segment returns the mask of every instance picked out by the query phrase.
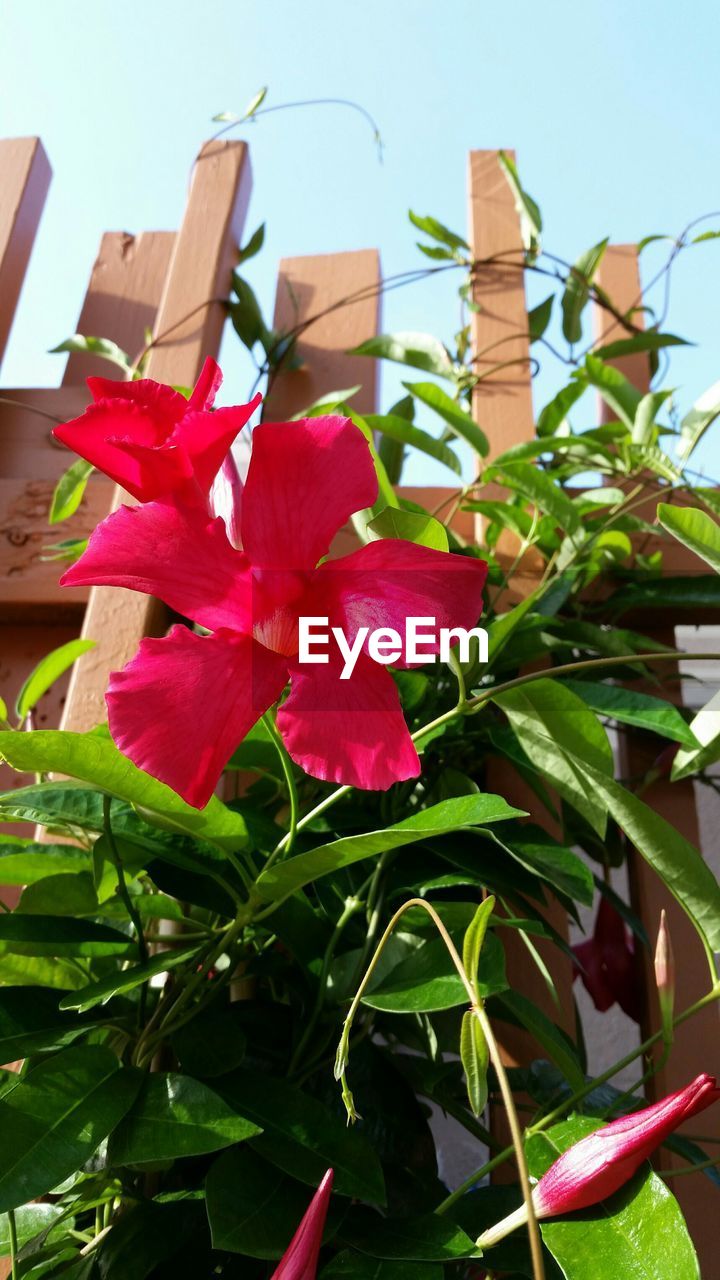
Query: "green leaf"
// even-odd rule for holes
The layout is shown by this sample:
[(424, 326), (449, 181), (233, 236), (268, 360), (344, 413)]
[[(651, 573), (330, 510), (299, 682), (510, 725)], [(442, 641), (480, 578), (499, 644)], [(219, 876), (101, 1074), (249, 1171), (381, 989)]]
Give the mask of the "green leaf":
[(571, 534), (579, 530), (581, 523), (579, 512), (562, 488), (543, 472), (527, 463), (514, 462), (500, 465), (501, 480), (540, 509), (550, 515), (557, 525)]
[(676, 707), (665, 700), (619, 686), (580, 680), (566, 679), (562, 681), (564, 687), (569, 689), (594, 711), (618, 721), (646, 729), (692, 748), (698, 746), (693, 732)]
[(95, 640), (77, 639), (68, 642), (45, 656), (31, 672), (22, 685), (15, 704), (15, 713), (22, 721), (57, 679), (84, 653), (95, 647)]
[[(88, 871), (69, 874), (50, 875), (25, 888), (15, 911), (20, 914), (58, 916), (75, 916), (96, 915), (100, 913), (98, 897), (94, 887), (92, 873)], [(113, 890), (118, 878), (113, 873)]]
[(536, 203), (522, 187), (516, 165), (511, 156), (501, 150), (498, 155), (498, 160), (513, 193), (516, 210), (520, 218), (522, 242), (527, 252), (534, 258), (539, 253), (542, 228), (542, 219), (540, 211)]
[(68, 845), (39, 844), (29, 840), (0, 835), (0, 883), (4, 885), (26, 886), (56, 874), (72, 874), (87, 872), (92, 865), (88, 851)]
[(413, 225), (433, 238), (452, 249), (458, 249), (470, 251), (470, 247), (464, 239), (450, 230), (439, 221), (431, 216), (419, 216), (409, 209), (408, 214), (409, 219)]
[(199, 950), (199, 946), (188, 947), (163, 952), (151, 958), (147, 963), (130, 967), (113, 973), (78, 988), (75, 982), (75, 988), (60, 1001), (59, 1009), (83, 1012), (105, 1002), (114, 995), (126, 993), (144, 984), (157, 974), (172, 970)]
[[(53, 1238), (54, 1233), (52, 1229), (64, 1212), (63, 1206), (54, 1204), (33, 1204), (19, 1207), (15, 1213), (15, 1225), (19, 1250), (41, 1233), (49, 1240)], [(0, 1217), (0, 1258), (10, 1255), (10, 1231), (8, 1215), (4, 1214)]]
[(591, 354), (586, 357), (583, 373), (590, 384), (596, 387), (602, 397), (623, 424), (632, 432), (637, 410), (643, 396), (618, 369), (608, 364), (596, 355)]
[(213, 1248), (261, 1259), (278, 1259), (286, 1249), (308, 1207), (308, 1195), (306, 1189), (263, 1160), (246, 1147), (242, 1146), (226, 1151), (211, 1167), (206, 1182), (206, 1203)]
[(714, 952), (720, 950), (720, 888), (709, 866), (695, 847), (658, 813), (618, 783), (591, 767), (586, 766), (590, 783), (598, 793), (603, 795), (610, 812), (630, 841), (656, 872), (686, 912), (697, 930)]
[(479, 1118), (485, 1110), (488, 1098), (488, 1090), (487, 1075), (489, 1063), (489, 1050), (482, 1027), (472, 1010), (466, 1010), (463, 1016), (460, 1038), (460, 1055), (465, 1077), (469, 1103), (473, 1114)]
[(708, 429), (720, 415), (720, 380), (706, 390), (694, 404), (692, 408), (682, 420), (680, 430), (680, 439), (677, 450), (678, 456), (685, 465), (694, 450)]
[(581, 1089), (585, 1082), (584, 1072), (576, 1054), (575, 1048), (567, 1035), (549, 1019), (537, 1005), (518, 990), (510, 989), (497, 996), (498, 1016), (509, 1015), (509, 1020), (527, 1030), (543, 1048), (550, 1059), (561, 1071), (573, 1090)]
[(258, 254), (263, 246), (265, 235), (265, 225), (263, 222), (250, 237), (245, 246), (239, 248), (237, 262), (240, 265)]
[(413, 512), (394, 507), (386, 507), (381, 513), (368, 523), (367, 528), (372, 540), (387, 539), (401, 539), (434, 549), (447, 552), (449, 547), (447, 532), (444, 526), (431, 515)]
[(288, 420), (293, 421), (308, 417), (322, 416), (331, 413), (340, 406), (345, 404), (353, 398), (361, 389), (361, 384), (348, 388), (325, 393), (305, 407), (302, 411), (294, 415)]
[(544, 301), (528, 312), (528, 331), (531, 344), (542, 338), (550, 322), (554, 299), (554, 295), (550, 294)]
[(271, 337), (264, 321), (258, 300), (252, 288), (235, 270), (231, 279), (236, 298), (229, 303), (228, 312), (234, 329), (243, 344), (251, 351), (258, 341), (265, 347), (271, 345)]
[(240, 119), (243, 120), (251, 119), (257, 112), (267, 96), (268, 90), (268, 86), (263, 86), (251, 99)]
[[(620, 1191), (600, 1204), (563, 1220), (549, 1220), (540, 1224), (544, 1242), (562, 1269), (563, 1275), (573, 1280), (606, 1280), (609, 1275), (626, 1280), (699, 1280), (700, 1273), (693, 1245), (677, 1202), (665, 1184), (646, 1166)], [(543, 1133), (534, 1135), (525, 1143), (530, 1174), (539, 1178), (563, 1151), (599, 1127), (597, 1121), (581, 1116), (573, 1116)]]
[(427, 432), (398, 416), (390, 414), (383, 415), (369, 414), (364, 417), (370, 428), (406, 445), (417, 449), (447, 466), (458, 475), (462, 474), (461, 463), (451, 448)]
[(448, 379), (452, 377), (452, 363), (446, 348), (438, 339), (429, 334), (418, 332), (403, 331), (392, 335), (379, 335), (365, 341), (347, 354), (362, 355), (389, 360), (398, 363), (421, 369), (429, 373)]
[(478, 1256), (475, 1245), (462, 1229), (454, 1224), (448, 1217), (431, 1214), (408, 1218), (382, 1218), (366, 1209), (359, 1209), (343, 1224), (343, 1237), (356, 1249), (372, 1258), (403, 1261), (438, 1262)]
[(470, 981), (474, 986), (479, 970), (481, 953), (487, 930), (495, 904), (495, 898), (491, 895), (479, 904), (463, 940), (463, 966)]
[(541, 828), (533, 823), (522, 823), (503, 829), (502, 839), (493, 836), (520, 864), (575, 901), (591, 906), (594, 898), (594, 882), (590, 869), (572, 850), (558, 843)]
[(543, 408), (538, 417), (536, 428), (538, 437), (553, 436), (564, 422), (570, 409), (580, 399), (587, 389), (588, 383), (582, 379), (575, 379), (565, 387)]
[(658, 519), (663, 528), (709, 564), (716, 572), (720, 573), (720, 526), (707, 513), (696, 507), (678, 507), (667, 504), (659, 503), (657, 510)]
[(608, 603), (611, 614), (616, 618), (628, 610), (639, 613), (648, 609), (661, 609), (666, 613), (679, 609), (696, 610), (700, 608), (718, 608), (720, 604), (720, 581), (715, 574), (701, 575), (688, 575), (676, 576), (665, 576), (645, 581), (633, 581), (631, 585), (621, 588), (610, 597)]
[(645, 445), (650, 444), (656, 431), (656, 416), (663, 404), (672, 396), (672, 390), (662, 390), (660, 391), (652, 391), (643, 396), (636, 411), (631, 440), (633, 444)]
[[(468, 994), (441, 938), (434, 937), (415, 948), (375, 985), (371, 985), (362, 1001), (366, 1006), (389, 1013), (411, 1014), (436, 1012), (468, 1003)], [(483, 999), (504, 990), (507, 986), (503, 948), (495, 934), (488, 935), (481, 959), (477, 993)]]
[(0, 1130), (4, 1137), (0, 1151), (0, 1211), (8, 1210), (49, 1192), (88, 1160), (130, 1107), (142, 1081), (141, 1074), (131, 1068), (122, 1068), (115, 1055), (105, 1048), (87, 1045), (69, 1048), (41, 1061), (0, 1097)]
[(65, 471), (56, 484), (53, 494), (48, 521), (52, 525), (59, 523), (69, 518), (76, 512), (80, 505), (90, 476), (94, 470), (94, 466), (83, 459), (78, 459)]
[(702, 770), (720, 759), (720, 693), (716, 692), (700, 710), (692, 720), (690, 728), (700, 746), (689, 750), (681, 750), (677, 753), (673, 762), (671, 777), (672, 781), (676, 781)]
[(584, 763), (591, 763), (604, 774), (612, 774), (613, 766), (612, 752), (604, 728), (582, 700), (562, 685), (551, 679), (543, 678), (497, 695), (493, 699), (505, 712), (524, 750), (535, 766), (565, 800), (573, 806), (602, 838), (606, 828), (607, 804), (592, 787), (588, 789)]
[(320, 1280), (443, 1280), (443, 1271), (440, 1265), (428, 1264), (424, 1265), (413, 1262), (406, 1263), (376, 1259), (370, 1260), (366, 1256), (346, 1250), (336, 1256), (321, 1273)]
[(109, 1145), (108, 1160), (111, 1165), (137, 1165), (203, 1154), (247, 1140), (262, 1131), (258, 1126), (236, 1112), (215, 1092), (206, 1085), (186, 1075), (171, 1072), (150, 1074), (130, 1110), (113, 1133)]
[(110, 738), (94, 733), (81, 734), (63, 731), (48, 730), (29, 733), (0, 732), (0, 756), (13, 768), (22, 772), (64, 773), (104, 790), (140, 809), (150, 811), (153, 821), (172, 830), (184, 832), (229, 849), (241, 849), (247, 845), (247, 830), (243, 818), (213, 797), (204, 809), (198, 811), (182, 800), (168, 787), (141, 771), (119, 752)]
[(583, 253), (576, 261), (570, 271), (562, 298), (563, 335), (570, 344), (575, 344), (582, 339), (582, 328), (581, 317), (590, 295), (590, 288), (610, 239), (607, 237)]
[(25, 915), (16, 913), (0, 915), (0, 953), (8, 951), (18, 954), (45, 956), (84, 956), (91, 957), (135, 954), (136, 946), (127, 935), (105, 925), (83, 920), (47, 915)]
[(114, 342), (108, 339), (75, 334), (50, 350), (50, 354), (61, 353), (79, 353), (95, 355), (121, 368), (125, 374), (132, 371), (132, 363), (129, 356)]
[(489, 449), (487, 438), (468, 413), (450, 396), (444, 390), (433, 383), (412, 383), (404, 382), (403, 386), (416, 398), (433, 410), (447, 423), (456, 435), (464, 440), (482, 457), (487, 456)]
[(320, 1101), (284, 1080), (276, 1079), (266, 1073), (239, 1068), (217, 1080), (216, 1087), (224, 1098), (263, 1131), (252, 1139), (253, 1150), (284, 1172), (312, 1187), (317, 1187), (328, 1167), (335, 1169), (335, 1191), (341, 1195), (355, 1197), (381, 1205), (385, 1203), (384, 1177), (377, 1153), (359, 1127), (348, 1129), (337, 1114), (327, 1109)]
[(394, 849), (465, 826), (501, 821), (524, 814), (508, 805), (501, 797), (489, 794), (477, 794), (445, 800), (386, 829), (341, 838), (275, 865), (262, 872), (255, 887), (265, 901), (276, 901), (320, 877), (390, 849)]
[(667, 347), (683, 345), (693, 345), (679, 336), (650, 329), (636, 334), (631, 337), (617, 340), (595, 349), (594, 354), (604, 360), (608, 361), (639, 353), (654, 352)]
[(6, 987), (0, 990), (0, 1062), (11, 1062), (30, 1056), (40, 1051), (57, 1050), (69, 1044), (92, 1025), (90, 1020), (60, 1011), (58, 992), (28, 987)]

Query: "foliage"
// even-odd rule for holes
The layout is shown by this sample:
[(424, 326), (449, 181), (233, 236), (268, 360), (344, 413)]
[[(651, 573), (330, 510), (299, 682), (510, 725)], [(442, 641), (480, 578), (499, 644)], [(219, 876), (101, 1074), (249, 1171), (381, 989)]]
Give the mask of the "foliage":
[[(638, 1104), (588, 1077), (583, 1037), (509, 985), (505, 951), (520, 946), (555, 1000), (554, 965), (568, 948), (546, 919), (550, 905), (574, 919), (608, 874), (635, 847), (687, 912), (709, 957), (715, 998), (720, 888), (696, 849), (642, 798), (647, 784), (664, 773), (668, 741), (679, 748), (675, 773), (683, 777), (720, 759), (720, 735), (671, 704), (677, 679), (673, 652), (644, 634), (653, 605), (720, 601), (717, 496), (692, 484), (687, 459), (717, 414), (717, 388), (678, 423), (663, 389), (641, 394), (611, 362), (627, 352), (646, 353), (651, 366), (680, 338), (621, 314), (621, 339), (602, 350), (579, 351), (589, 299), (617, 313), (594, 280), (606, 240), (569, 265), (544, 256), (540, 211), (504, 155), (525, 238), (524, 270), (547, 274), (554, 292), (529, 319), (532, 340), (544, 344), (556, 306), (568, 345), (565, 382), (538, 416), (537, 439), (488, 458), (469, 323), (477, 265), (465, 240), (431, 217), (410, 215), (434, 267), (462, 272), (463, 325), (450, 344), (416, 331), (370, 338), (358, 351), (422, 371), (404, 384), (410, 400), (357, 422), (372, 441), (382, 500), (355, 525), (361, 538), (398, 537), (488, 561), (489, 661), (396, 673), (405, 714), (422, 756), (422, 776), (381, 794), (331, 788), (290, 765), (266, 724), (256, 725), (229, 764), (240, 797), (196, 811), (123, 758), (102, 729), (83, 735), (4, 729), (0, 754), (33, 782), (0, 796), (0, 880), (23, 886), (16, 911), (0, 916), (0, 1056), (23, 1067), (0, 1083), (0, 1251), (15, 1253), (16, 1276), (80, 1279), (270, 1276), (327, 1166), (336, 1174), (320, 1275), (465, 1280), (477, 1275), (476, 1237), (518, 1202), (518, 1189), (484, 1185), (482, 1174), (511, 1157), (487, 1126), (502, 1103), (487, 1035), (470, 1012), (466, 986), (423, 904), (429, 904), (463, 961), (474, 999), (496, 1026), (522, 1027), (534, 1037), (540, 1060), (511, 1081), (536, 1107), (526, 1133), (530, 1173), (537, 1174), (592, 1122), (567, 1115), (579, 1106), (598, 1118)], [(547, 1276), (637, 1275), (633, 1241), (642, 1240), (644, 1273), (662, 1280), (695, 1274), (694, 1250), (674, 1199), (661, 1177), (647, 1173), (582, 1220), (543, 1225)], [(407, 449), (421, 449), (458, 473), (457, 438), (473, 449), (478, 478), (457, 486), (445, 509), (431, 513), (393, 493)], [(229, 312), (235, 331), (270, 378), (296, 360), (295, 333), (273, 334), (247, 281), (236, 270)], [(477, 1173), (450, 1195), (439, 1172), (431, 1103), (478, 1138)], [(657, 761), (646, 778), (617, 778), (607, 727), (656, 735)], [(703, 558), (693, 579), (660, 580), (663, 548), (672, 536)], [(499, 1244), (487, 1264), (518, 1276), (533, 1275), (526, 1234)], [(77, 462), (56, 493), (52, 519), (60, 521), (78, 506), (87, 474)], [(46, 659), (20, 698), (20, 716), (79, 651)], [(592, 387), (606, 405), (603, 423), (573, 429), (567, 416)], [(350, 1073), (358, 1121), (349, 1128), (332, 1068), (340, 1041), (339, 1074)], [(452, 526), (458, 507), (478, 516), (478, 540), (468, 545)], [(125, 365), (104, 340), (73, 338), (62, 349), (91, 351)], [(310, 413), (348, 405), (356, 388), (330, 396)], [(45, 828), (46, 844), (13, 832), (28, 820)], [(241, 253), (243, 269), (263, 244), (261, 228)], [(532, 798), (533, 825), (511, 798), (518, 790)], [(712, 1160), (701, 1144), (685, 1143), (691, 1164)], [(346, 1015), (370, 964), (349, 1031)], [(240, 118), (260, 115), (264, 90)], [(657, 526), (649, 496), (662, 502)], [(509, 798), (494, 794), (498, 775)]]

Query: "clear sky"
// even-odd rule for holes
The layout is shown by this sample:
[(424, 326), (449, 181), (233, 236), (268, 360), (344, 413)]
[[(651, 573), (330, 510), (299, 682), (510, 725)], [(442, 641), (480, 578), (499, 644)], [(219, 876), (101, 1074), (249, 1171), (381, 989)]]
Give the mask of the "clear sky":
[[(385, 143), (384, 164), (379, 166), (370, 131), (358, 115), (334, 109), (270, 115), (248, 130), (255, 176), (249, 227), (267, 221), (266, 248), (247, 272), (271, 316), (276, 265), (280, 256), (378, 246), (386, 273), (412, 268), (419, 260), (406, 214), (409, 206), (464, 229), (466, 152), (473, 147), (516, 147), (525, 186), (543, 207), (547, 248), (569, 259), (608, 234), (618, 242), (681, 229), (691, 218), (720, 208), (717, 58), (720, 12), (714, 0), (608, 0), (595, 7), (572, 0), (431, 3), (427, 0), (273, 0), (273, 4), (245, 0), (98, 0), (0, 0), (3, 73), (0, 89), (0, 136), (41, 135), (55, 175), (1, 379), (5, 386), (51, 385), (60, 379), (61, 358), (45, 351), (73, 331), (102, 231), (174, 228), (182, 211), (189, 166), (217, 110), (242, 110), (257, 88), (267, 83), (273, 102), (320, 96), (350, 97), (364, 104), (378, 121)], [(674, 357), (669, 380), (684, 407), (720, 376), (720, 240), (695, 248), (682, 259), (674, 278), (669, 327), (700, 344)], [(385, 329), (416, 328), (450, 334), (458, 311), (453, 286), (420, 286), (388, 296), (384, 308)], [(229, 387), (241, 398), (247, 377), (238, 342), (223, 348)], [(720, 429), (696, 456), (712, 476), (720, 476)], [(535, 387), (538, 407), (549, 397), (559, 374), (548, 365)], [(450, 472), (414, 469), (413, 477), (450, 483)], [(388, 376), (383, 399), (387, 409), (395, 382)]]

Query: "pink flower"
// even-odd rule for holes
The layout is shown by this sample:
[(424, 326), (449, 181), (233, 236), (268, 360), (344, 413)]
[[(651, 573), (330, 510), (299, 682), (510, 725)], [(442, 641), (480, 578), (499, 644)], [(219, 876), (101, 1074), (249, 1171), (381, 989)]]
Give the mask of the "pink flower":
[(375, 503), (378, 483), (367, 442), (358, 428), (345, 418), (329, 417), (258, 426), (253, 433), (251, 458), (242, 495), (240, 527), (242, 552), (231, 546), (223, 522), (195, 509), (154, 502), (138, 508), (121, 508), (96, 528), (85, 554), (61, 579), (64, 585), (111, 584), (151, 594), (214, 634), (202, 637), (178, 625), (165, 638), (144, 640), (137, 655), (122, 672), (112, 675), (107, 697), (110, 730), (116, 743), (136, 764), (199, 808), (208, 802), (229, 756), (262, 713), (278, 700), (290, 679), (292, 689), (277, 713), (278, 726), (292, 758), (311, 775), (378, 791), (419, 774), (419, 760), (404, 719), (397, 687), (391, 675), (363, 650), (349, 679), (340, 679), (340, 652), (331, 645), (326, 666), (299, 662), (298, 617), (326, 617), (352, 640), (361, 626), (394, 628), (403, 635), (407, 617), (433, 617), (436, 627), (474, 627), (480, 615), (487, 566), (483, 562), (394, 539), (373, 542), (344, 557), (318, 565), (352, 513)]
[(329, 1169), (326, 1173), (305, 1214), (290, 1244), (273, 1275), (270, 1280), (315, 1280), (324, 1227), (332, 1189), (333, 1177), (333, 1170)]
[(628, 1016), (639, 1022), (641, 1014), (641, 991), (633, 940), (620, 914), (605, 896), (601, 896), (592, 937), (572, 948), (578, 964), (575, 969), (574, 978), (580, 977), (598, 1011), (604, 1012), (617, 1002)]
[[(543, 1219), (586, 1209), (614, 1194), (635, 1174), (642, 1164), (679, 1125), (703, 1111), (720, 1097), (715, 1078), (703, 1073), (683, 1089), (646, 1108), (615, 1120), (579, 1141), (560, 1156), (534, 1187), (532, 1195), (536, 1216)], [(477, 1242), (481, 1248), (489, 1247), (528, 1219), (524, 1204), (501, 1223), (489, 1229)]]
[(170, 387), (149, 379), (122, 382), (94, 376), (87, 380), (94, 402), (77, 418), (53, 429), (54, 436), (117, 482), (139, 501), (165, 500), (205, 501), (212, 483), (236, 435), (247, 422), (262, 398), (258, 395), (249, 405), (210, 410), (223, 378), (215, 361), (208, 357), (189, 400)]

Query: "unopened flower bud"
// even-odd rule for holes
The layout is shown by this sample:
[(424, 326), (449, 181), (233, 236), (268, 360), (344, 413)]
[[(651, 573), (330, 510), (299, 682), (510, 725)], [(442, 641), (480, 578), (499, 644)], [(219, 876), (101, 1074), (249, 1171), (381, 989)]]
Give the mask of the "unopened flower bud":
[(329, 1169), (325, 1175), (284, 1255), (270, 1280), (315, 1280), (323, 1234), (333, 1183), (333, 1170)]
[(663, 1038), (666, 1044), (672, 1043), (675, 985), (675, 970), (672, 946), (665, 910), (662, 909), (654, 959), (654, 967), (662, 1020)]

